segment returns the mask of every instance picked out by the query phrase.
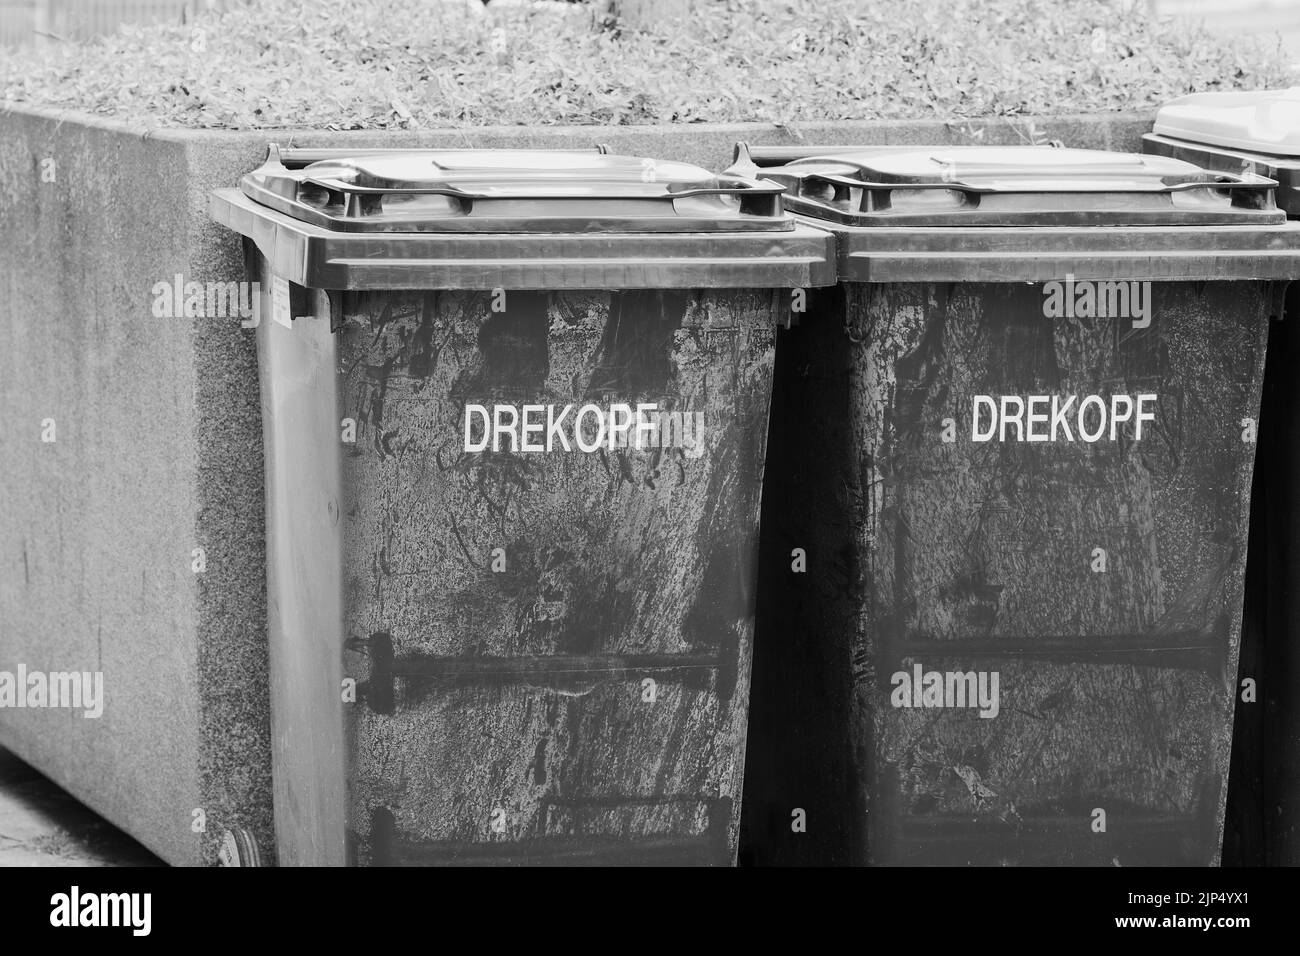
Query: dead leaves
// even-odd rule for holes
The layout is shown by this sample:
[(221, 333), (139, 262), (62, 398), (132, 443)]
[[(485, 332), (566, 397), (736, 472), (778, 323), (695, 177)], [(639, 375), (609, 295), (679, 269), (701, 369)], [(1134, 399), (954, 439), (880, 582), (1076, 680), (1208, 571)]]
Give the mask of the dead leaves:
[(159, 125), (198, 128), (274, 128), (383, 129), (502, 125), (758, 122), (787, 126), (836, 120), (1002, 117), (1144, 109), (1192, 90), (1276, 87), (1290, 82), (1284, 53), (1272, 39), (1217, 36), (1183, 22), (1122, 15), (1102, 0), (1057, 4), (1026, 0), (898, 0), (886, 5), (853, 0), (734, 0), (696, 4), (689, 22), (663, 24), (655, 32), (607, 31), (565, 2), (489, 8), (485, 13), (460, 0), (267, 0), (225, 15), (205, 14), (189, 25), (133, 26), (92, 42), (17, 52), (0, 62), (0, 105), (26, 103), (65, 107)]

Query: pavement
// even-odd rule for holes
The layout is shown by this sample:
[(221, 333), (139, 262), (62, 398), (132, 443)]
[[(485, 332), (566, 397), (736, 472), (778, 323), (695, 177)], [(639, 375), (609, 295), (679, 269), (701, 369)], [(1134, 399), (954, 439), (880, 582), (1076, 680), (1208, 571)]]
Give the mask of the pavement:
[(0, 867), (48, 866), (71, 867), (161, 866), (165, 864), (132, 838), (116, 828), (5, 749), (0, 748)]

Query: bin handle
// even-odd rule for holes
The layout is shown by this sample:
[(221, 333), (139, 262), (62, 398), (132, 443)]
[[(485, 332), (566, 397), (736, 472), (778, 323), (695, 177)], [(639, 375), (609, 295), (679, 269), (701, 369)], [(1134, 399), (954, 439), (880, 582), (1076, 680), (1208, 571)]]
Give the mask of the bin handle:
[[(998, 187), (972, 185), (958, 181), (950, 182), (924, 182), (908, 183), (872, 181), (828, 173), (809, 173), (801, 178), (805, 181), (820, 181), (849, 187), (880, 191), (927, 189), (939, 189), (978, 193), (1042, 193), (1041, 189), (1010, 189)], [(1143, 190), (1115, 189), (1076, 190), (1080, 192), (1171, 192), (1210, 188), (1258, 190), (1275, 189), (1278, 185), (1277, 181), (1260, 176), (1243, 177), (1237, 174), (1215, 172), (1213, 180), (1196, 180), (1180, 182), (1165, 182), (1162, 189)]]
[[(784, 166), (802, 160), (825, 157), (829, 159), (861, 153), (864, 147), (811, 147), (754, 146), (740, 140), (734, 145), (733, 164), (740, 169)], [(975, 186), (959, 182), (925, 183), (885, 183), (839, 176), (829, 173), (808, 173), (803, 176), (807, 180), (819, 179), (832, 184), (875, 190), (902, 189), (954, 189), (975, 193), (1014, 192), (1018, 190)], [(1198, 180), (1175, 182), (1163, 181), (1164, 191), (1172, 191), (1211, 188), (1258, 190), (1276, 189), (1279, 184), (1276, 180), (1250, 173), (1242, 174), (1213, 171), (1214, 181)], [(934, 147), (920, 146), (908, 146), (903, 148), (921, 150)], [(860, 165), (844, 159), (847, 164), (855, 166)]]
[[(733, 148), (733, 164), (740, 167), (759, 168), (783, 166), (809, 159), (832, 158), (840, 156), (849, 156), (875, 150), (905, 152), (945, 148), (945, 144), (863, 144), (855, 146), (756, 146), (744, 141), (737, 141)], [(1045, 150), (1055, 148), (1059, 140), (1039, 147)]]
[[(816, 157), (860, 153), (867, 147), (859, 146), (846, 147), (752, 146), (748, 142), (740, 141), (735, 144), (733, 151), (733, 164), (748, 164), (758, 167), (774, 167), (781, 166), (801, 160)], [(917, 149), (928, 148), (919, 145)]]
[[(1152, 194), (1167, 194), (1203, 189), (1227, 190), (1233, 207), (1261, 208), (1261, 194), (1277, 189), (1278, 181), (1251, 174), (1215, 173), (1211, 180), (1197, 180), (1182, 182), (1164, 182), (1162, 188), (1149, 190), (1103, 189), (1079, 190), (1080, 193), (1099, 192), (1129, 192)], [(830, 173), (810, 173), (801, 177), (802, 183), (819, 182), (842, 188), (861, 189), (866, 194), (888, 194), (896, 190), (944, 190), (973, 195), (994, 195), (1037, 194), (1043, 190), (1004, 188), (971, 185), (958, 181), (950, 182), (889, 183), (861, 179)], [(806, 196), (802, 187), (790, 197), (817, 202), (817, 198)]]
[[(266, 166), (243, 179), (242, 190), (250, 198), (277, 211), (300, 218), (305, 215), (324, 218), (307, 220), (323, 224), (344, 220), (360, 223), (376, 210), (374, 197), (440, 195), (454, 200), (454, 208), (437, 219), (450, 223), (474, 213), (476, 204), (508, 203), (518, 200), (565, 200), (547, 192), (527, 190), (506, 195), (466, 190), (449, 183), (375, 186), (353, 183), (329, 176), (287, 177), (273, 169), (278, 154), (273, 152)], [(638, 197), (618, 194), (590, 195), (586, 199), (615, 201), (639, 198), (658, 203), (674, 203), (679, 199), (706, 196), (729, 196), (735, 198), (740, 216), (782, 220), (784, 211), (781, 197), (787, 188), (778, 182), (723, 173), (716, 178), (716, 185), (671, 189)], [(341, 216), (322, 212), (319, 206), (301, 199), (302, 186), (313, 187), (336, 196), (342, 205)], [(687, 211), (673, 208), (683, 224), (692, 221)], [(268, 182), (256, 173), (269, 172), (272, 181)]]
[[(463, 212), (468, 212), (474, 200), (488, 201), (499, 197), (486, 193), (468, 191), (452, 185), (402, 186), (366, 186), (324, 177), (306, 177), (301, 182), (344, 194), (371, 195), (445, 195), (461, 201)], [(718, 185), (669, 191), (658, 197), (637, 197), (669, 201), (684, 198), (715, 195), (729, 195), (750, 199), (762, 196), (776, 196), (785, 192), (787, 187), (773, 181), (723, 172), (717, 176)], [(287, 169), (301, 169), (317, 162), (363, 156), (384, 156), (411, 151), (399, 148), (376, 148), (355, 150), (334, 148), (318, 149), (283, 147), (273, 143), (268, 145), (266, 165), (277, 164)], [(555, 197), (545, 194), (515, 193), (510, 199), (549, 199)], [(609, 155), (609, 147), (603, 143), (592, 147), (598, 155)], [(584, 155), (592, 150), (574, 149), (557, 151)]]
[[(416, 195), (449, 195), (467, 201), (501, 199), (554, 199), (554, 195), (545, 193), (530, 194), (524, 193), (513, 193), (507, 198), (479, 192), (470, 192), (451, 185), (407, 186), (362, 186), (333, 179), (310, 177), (300, 183), (313, 185), (336, 192), (373, 195), (397, 194)], [(715, 187), (698, 187), (666, 192), (658, 196), (636, 197), (669, 201), (681, 198), (711, 195), (737, 195), (750, 196), (779, 194), (785, 192), (785, 187), (769, 180), (755, 180), (752, 184), (742, 179), (719, 176), (720, 185)], [(614, 199), (630, 197), (610, 196), (592, 196), (593, 199), (609, 198)]]

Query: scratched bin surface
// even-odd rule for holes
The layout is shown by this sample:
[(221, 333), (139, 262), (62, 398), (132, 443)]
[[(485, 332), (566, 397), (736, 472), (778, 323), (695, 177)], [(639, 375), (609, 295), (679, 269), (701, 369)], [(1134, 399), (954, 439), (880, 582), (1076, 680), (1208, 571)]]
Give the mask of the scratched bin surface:
[(1270, 289), (1260, 282), (1151, 283), (1149, 318), (1083, 317), (1044, 310), (1050, 290), (1042, 283), (846, 285), (853, 372), (852, 409), (860, 484), (856, 526), (866, 563), (855, 667), (858, 747), (868, 784), (868, 859), (874, 863), (1146, 865), (1217, 863), (1232, 717), (1247, 516)]
[[(775, 293), (746, 292), (494, 293), (458, 292), (365, 293), (349, 297), (336, 340), (341, 414), (356, 421), (355, 444), (344, 445), (343, 574), (346, 640), (344, 674), (357, 679), (357, 705), (346, 710), (349, 858), (357, 864), (677, 863), (730, 865), (735, 855), (749, 678), (758, 507), (774, 353)], [(657, 427), (612, 438), (597, 434), (598, 412), (613, 424), (619, 404), (640, 410)], [(509, 408), (545, 427), (512, 439)]]

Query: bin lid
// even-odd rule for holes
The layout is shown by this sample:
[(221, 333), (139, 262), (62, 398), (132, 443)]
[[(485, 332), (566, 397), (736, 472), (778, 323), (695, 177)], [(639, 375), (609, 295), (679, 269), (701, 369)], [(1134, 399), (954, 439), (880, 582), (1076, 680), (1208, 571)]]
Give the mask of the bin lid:
[(1041, 146), (975, 146), (808, 148), (803, 156), (792, 158), (790, 149), (765, 150), (738, 144), (733, 174), (758, 173), (787, 187), (786, 208), (806, 216), (844, 225), (938, 226), (1239, 224), (1282, 221), (1284, 216), (1274, 204), (1275, 181), (1254, 174), (1209, 171), (1191, 163), (1163, 156)]
[(1287, 89), (1243, 92), (1239, 91), (1192, 94), (1171, 101), (1159, 109), (1153, 128), (1155, 133), (1189, 141), (1287, 157), (1300, 157), (1300, 86)]
[(264, 165), (243, 177), (240, 188), (221, 187), (211, 193), (212, 218), (243, 236), (264, 261), (256, 267), (302, 287), (330, 290), (462, 290), (775, 289), (817, 287), (835, 284), (835, 238), (828, 230), (800, 222), (783, 208), (781, 185), (756, 176), (714, 174), (689, 164), (614, 155), (605, 150), (542, 150), (282, 149), (272, 144)]
[(448, 149), (332, 150), (284, 149), (272, 145), (265, 163), (242, 179), (242, 192), (256, 202), (297, 219), (331, 230), (350, 232), (465, 232), (645, 232), (790, 231), (794, 220), (783, 211), (780, 185), (754, 177), (712, 173), (690, 164), (611, 154), (601, 146), (590, 150)]

